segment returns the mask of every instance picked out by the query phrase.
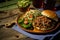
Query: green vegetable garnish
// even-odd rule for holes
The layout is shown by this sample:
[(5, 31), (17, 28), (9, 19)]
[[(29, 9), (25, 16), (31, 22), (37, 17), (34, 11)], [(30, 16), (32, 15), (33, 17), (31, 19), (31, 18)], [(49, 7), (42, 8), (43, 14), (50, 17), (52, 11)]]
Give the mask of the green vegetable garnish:
[(22, 23), (23, 21), (23, 19), (19, 19), (18, 22), (18, 23)]
[(27, 28), (31, 27), (32, 25), (32, 23), (30, 21), (27, 25), (25, 24), (21, 24), (22, 27)]
[(19, 19), (18, 22), (21, 26), (27, 29), (27, 28), (32, 29), (31, 26), (32, 28), (32, 24), (29, 20), (28, 23), (29, 24), (24, 24), (24, 19)]
[(18, 3), (19, 6), (22, 7), (26, 7), (31, 4), (31, 1), (29, 0), (19, 0)]

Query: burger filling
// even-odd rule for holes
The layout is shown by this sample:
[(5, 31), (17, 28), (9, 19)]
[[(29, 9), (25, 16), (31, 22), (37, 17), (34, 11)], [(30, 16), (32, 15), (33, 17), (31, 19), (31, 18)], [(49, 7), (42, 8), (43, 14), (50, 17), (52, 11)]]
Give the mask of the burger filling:
[(34, 20), (33, 25), (36, 29), (41, 30), (49, 30), (53, 28), (55, 26), (56, 22), (53, 20), (45, 16), (40, 16), (38, 17)]

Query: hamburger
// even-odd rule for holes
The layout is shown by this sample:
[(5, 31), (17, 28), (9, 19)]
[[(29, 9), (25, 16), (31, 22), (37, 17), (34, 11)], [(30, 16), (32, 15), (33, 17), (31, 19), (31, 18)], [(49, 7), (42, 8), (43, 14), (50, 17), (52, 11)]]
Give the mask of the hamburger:
[(50, 30), (54, 28), (56, 27), (54, 26), (56, 26), (58, 22), (58, 18), (57, 14), (53, 11), (49, 10), (45, 10), (41, 12), (41, 16), (36, 17), (33, 22), (33, 26), (35, 29), (44, 31), (45, 30)]

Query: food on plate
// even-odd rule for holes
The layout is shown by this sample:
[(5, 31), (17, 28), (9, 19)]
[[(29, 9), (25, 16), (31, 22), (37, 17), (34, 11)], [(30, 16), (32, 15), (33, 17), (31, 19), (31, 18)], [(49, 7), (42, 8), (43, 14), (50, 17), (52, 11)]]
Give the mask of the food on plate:
[(26, 29), (31, 30), (37, 29), (36, 30), (40, 31), (53, 30), (51, 29), (55, 28), (56, 24), (57, 26), (58, 18), (55, 12), (50, 10), (42, 10), (44, 11), (39, 10), (35, 9), (37, 10), (31, 10), (26, 12), (23, 16), (18, 19), (18, 22), (20, 26)]
[(28, 28), (32, 29), (32, 23), (28, 20), (23, 19), (19, 19), (18, 22), (23, 28), (30, 29)]
[(43, 15), (53, 19), (54, 20), (58, 21), (58, 17), (56, 13), (53, 11), (49, 10), (45, 10), (40, 14), (44, 14)]
[(26, 13), (26, 14), (19, 18), (18, 23), (23, 27), (27, 29), (32, 29), (33, 27), (32, 23), (33, 21), (36, 17), (42, 15), (40, 13), (42, 12), (38, 10), (31, 10), (27, 12)]
[(45, 10), (41, 12), (41, 15), (43, 16), (39, 16), (33, 21), (33, 25), (36, 29), (41, 30), (49, 30), (56, 26), (57, 20), (58, 22), (58, 18), (56, 14), (57, 13), (52, 12), (54, 11), (49, 10)]

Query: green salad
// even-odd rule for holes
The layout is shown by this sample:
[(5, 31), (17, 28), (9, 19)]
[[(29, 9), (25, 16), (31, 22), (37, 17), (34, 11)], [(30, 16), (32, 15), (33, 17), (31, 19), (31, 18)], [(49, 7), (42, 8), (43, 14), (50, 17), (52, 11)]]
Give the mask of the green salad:
[(22, 7), (26, 7), (31, 4), (31, 1), (29, 0), (19, 0), (18, 3), (19, 6)]
[(27, 29), (33, 29), (33, 27), (32, 23), (34, 19), (38, 16), (41, 16), (41, 11), (37, 10), (31, 10), (27, 12), (26, 13), (23, 17), (19, 18), (18, 23), (23, 27)]
[[(23, 28), (29, 29), (33, 29), (32, 25), (32, 21), (31, 23), (30, 20), (19, 19), (18, 22)], [(26, 23), (27, 20), (28, 23)]]

